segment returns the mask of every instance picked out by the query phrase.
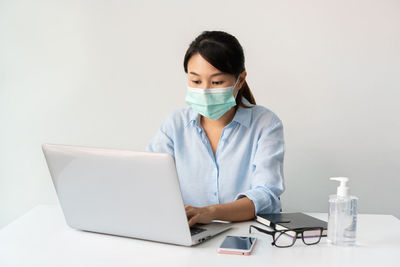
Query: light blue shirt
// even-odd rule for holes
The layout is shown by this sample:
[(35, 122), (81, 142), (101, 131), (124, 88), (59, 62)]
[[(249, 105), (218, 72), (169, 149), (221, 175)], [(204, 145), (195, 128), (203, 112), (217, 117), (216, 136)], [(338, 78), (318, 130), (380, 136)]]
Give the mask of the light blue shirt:
[(253, 201), (256, 214), (265, 213), (279, 213), (281, 206), (278, 197), (282, 194), (285, 188), (283, 178), (283, 163), (285, 148), (282, 122), (273, 112), (262, 106), (250, 104), (243, 96), (241, 101), (252, 108), (238, 107), (233, 119), (229, 124), (224, 127), (217, 147), (215, 157), (207, 137), (200, 123), (200, 115), (190, 107), (173, 111), (165, 120), (146, 148), (146, 151), (169, 153), (174, 157), (183, 199), (185, 204), (198, 207), (230, 202), (245, 196)]

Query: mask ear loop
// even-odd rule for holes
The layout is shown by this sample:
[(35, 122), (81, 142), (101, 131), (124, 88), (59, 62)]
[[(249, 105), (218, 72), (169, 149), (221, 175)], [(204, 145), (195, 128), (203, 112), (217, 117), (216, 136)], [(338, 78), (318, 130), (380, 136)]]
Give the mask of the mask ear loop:
[[(241, 75), (239, 75), (236, 82), (235, 81), (235, 86), (234, 84), (232, 91), (233, 89), (232, 94), (233, 92), (234, 91), (236, 86), (238, 83), (240, 76)], [(236, 94), (237, 95), (234, 95), (235, 100), (236, 98), (238, 93), (240, 89), (239, 89)]]

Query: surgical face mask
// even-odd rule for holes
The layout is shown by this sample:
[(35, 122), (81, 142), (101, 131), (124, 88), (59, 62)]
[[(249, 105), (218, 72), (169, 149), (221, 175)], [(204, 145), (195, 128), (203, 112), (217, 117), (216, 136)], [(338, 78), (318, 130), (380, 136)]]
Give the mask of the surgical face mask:
[(207, 89), (195, 88), (187, 86), (187, 93), (185, 101), (190, 106), (196, 111), (202, 115), (210, 119), (215, 120), (219, 118), (224, 114), (232, 107), (236, 105), (235, 97), (233, 94), (234, 89), (239, 81), (239, 76), (238, 78), (233, 86), (222, 88), (209, 88)]

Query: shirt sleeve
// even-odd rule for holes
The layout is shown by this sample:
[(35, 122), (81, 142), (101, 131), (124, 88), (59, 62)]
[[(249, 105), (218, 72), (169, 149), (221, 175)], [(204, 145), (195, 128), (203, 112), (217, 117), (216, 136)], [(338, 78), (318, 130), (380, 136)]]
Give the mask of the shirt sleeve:
[(251, 185), (250, 189), (237, 195), (235, 199), (239, 199), (243, 197), (247, 197), (252, 200), (255, 206), (255, 215), (263, 213), (279, 213), (281, 208), (279, 197), (283, 192), (285, 188), (283, 178), (283, 163), (285, 148), (282, 122), (277, 118), (274, 123), (260, 134), (257, 144), (254, 159), (252, 163), (253, 171), (250, 177)]
[(167, 134), (168, 130), (167, 128), (168, 126), (168, 117), (162, 124), (156, 133), (150, 141), (146, 147), (146, 151), (148, 152), (167, 153), (168, 153), (174, 157), (174, 143), (172, 138)]

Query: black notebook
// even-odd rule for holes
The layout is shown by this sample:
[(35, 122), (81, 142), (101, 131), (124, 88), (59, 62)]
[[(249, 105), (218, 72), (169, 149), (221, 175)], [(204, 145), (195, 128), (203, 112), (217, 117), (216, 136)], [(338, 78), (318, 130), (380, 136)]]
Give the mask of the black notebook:
[(299, 212), (297, 213), (289, 213), (267, 214), (260, 214), (256, 217), (256, 221), (272, 228), (276, 230), (282, 230), (299, 228), (310, 227), (323, 227), (322, 237), (327, 235), (327, 222), (305, 214)]

